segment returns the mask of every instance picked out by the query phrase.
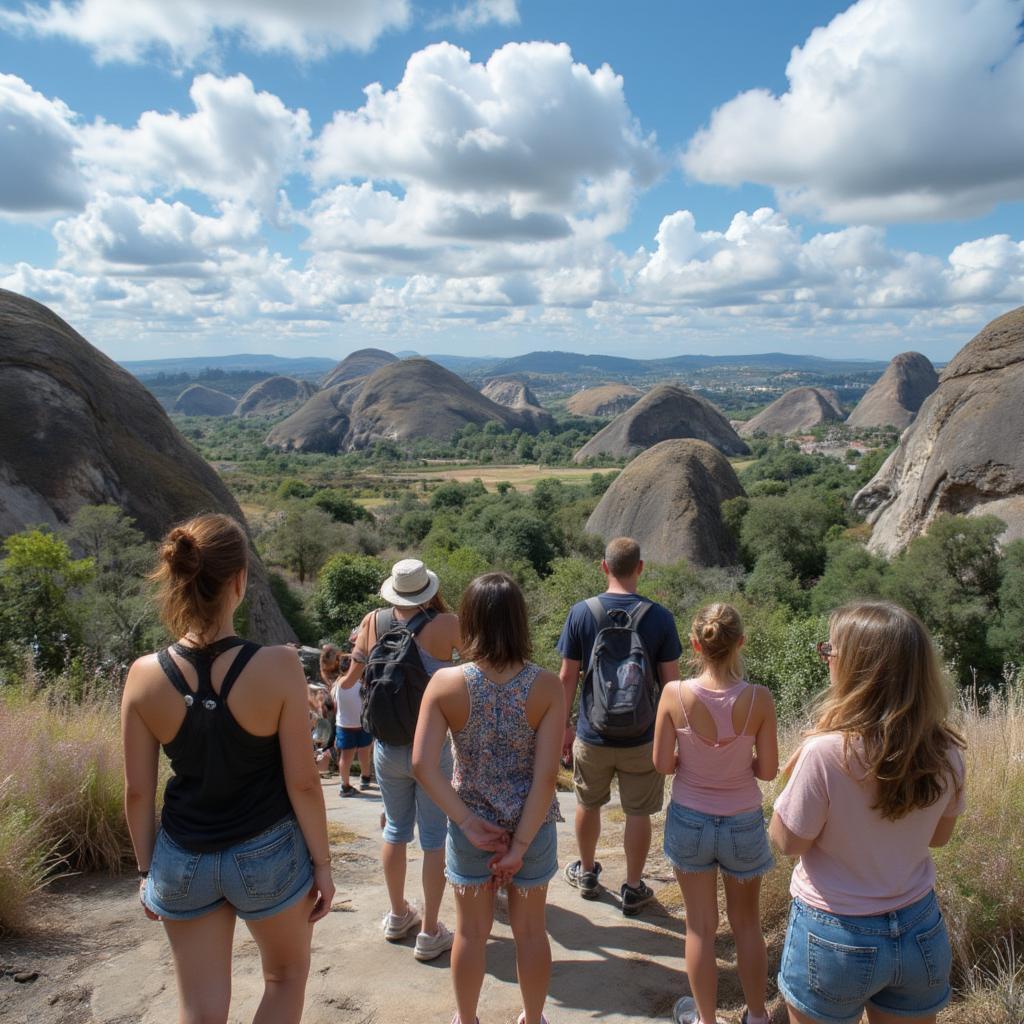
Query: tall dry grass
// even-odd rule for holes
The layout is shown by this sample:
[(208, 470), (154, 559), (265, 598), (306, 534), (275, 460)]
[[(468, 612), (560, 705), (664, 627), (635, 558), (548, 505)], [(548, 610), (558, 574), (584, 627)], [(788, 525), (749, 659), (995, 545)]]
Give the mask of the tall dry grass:
[(32, 697), (16, 690), (0, 696), (0, 932), (23, 924), (31, 898), (49, 879), (60, 873), (95, 870), (118, 873), (131, 850), (123, 812), (123, 777), (117, 706), (110, 698), (97, 696), (82, 704), (69, 704), (40, 693)]

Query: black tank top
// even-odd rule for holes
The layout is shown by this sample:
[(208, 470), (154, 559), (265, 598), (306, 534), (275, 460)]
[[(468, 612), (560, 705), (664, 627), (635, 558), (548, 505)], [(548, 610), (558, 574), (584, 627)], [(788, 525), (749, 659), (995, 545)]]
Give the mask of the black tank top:
[[(187, 713), (177, 734), (163, 749), (170, 761), (173, 775), (166, 785), (161, 820), (162, 827), (173, 841), (192, 852), (218, 852), (258, 834), (293, 812), (286, 789), (278, 734), (260, 738), (241, 728), (226, 704), (232, 686), (261, 645), (230, 636), (202, 649), (176, 644), (171, 648), (195, 668), (199, 686), (193, 692), (168, 651), (158, 653), (159, 664), (184, 701)], [(218, 656), (235, 647), (240, 647), (217, 694), (211, 686), (211, 665)]]

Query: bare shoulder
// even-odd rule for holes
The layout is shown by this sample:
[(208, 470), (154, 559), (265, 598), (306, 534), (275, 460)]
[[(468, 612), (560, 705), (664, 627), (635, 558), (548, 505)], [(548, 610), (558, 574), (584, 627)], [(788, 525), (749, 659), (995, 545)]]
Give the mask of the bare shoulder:
[(154, 652), (140, 657), (134, 661), (130, 667), (125, 681), (124, 694), (124, 702), (129, 702), (133, 699), (144, 695), (158, 683), (165, 678), (165, 674), (159, 663), (158, 653)]
[(454, 666), (440, 669), (433, 674), (430, 680), (429, 687), (436, 696), (443, 698), (465, 690), (465, 680), (462, 666)]
[(258, 675), (268, 683), (290, 689), (301, 689), (305, 695), (305, 679), (297, 651), (285, 645), (264, 646), (253, 656), (251, 664)]
[(752, 699), (762, 708), (766, 711), (770, 709), (774, 709), (774, 697), (771, 690), (766, 686), (761, 684), (751, 683), (753, 695)]
[(530, 691), (555, 699), (564, 699), (564, 692), (561, 681), (558, 675), (546, 669), (541, 669), (538, 673)]

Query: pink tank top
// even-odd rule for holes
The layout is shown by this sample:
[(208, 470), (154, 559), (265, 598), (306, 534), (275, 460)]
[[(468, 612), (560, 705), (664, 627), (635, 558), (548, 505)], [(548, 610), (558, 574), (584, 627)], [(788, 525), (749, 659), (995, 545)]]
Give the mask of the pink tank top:
[(717, 741), (711, 742), (692, 730), (680, 692), (680, 704), (686, 726), (677, 730), (678, 764), (672, 787), (672, 800), (676, 803), (703, 813), (720, 816), (728, 816), (759, 808), (762, 801), (761, 793), (753, 772), (754, 735), (745, 735), (755, 702), (752, 698), (746, 721), (738, 736), (734, 733), (732, 721), (733, 708), (740, 695), (751, 685), (743, 680), (724, 690), (714, 690), (703, 687), (691, 679), (681, 682), (707, 709), (716, 727)]

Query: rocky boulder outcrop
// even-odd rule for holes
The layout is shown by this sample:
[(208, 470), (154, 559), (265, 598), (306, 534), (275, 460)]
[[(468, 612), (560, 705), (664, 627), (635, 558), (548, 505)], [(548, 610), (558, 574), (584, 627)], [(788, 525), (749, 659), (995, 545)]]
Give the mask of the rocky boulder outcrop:
[(350, 424), (349, 416), (352, 406), (368, 378), (362, 377), (343, 381), (315, 393), (293, 413), (273, 427), (265, 439), (266, 445), (280, 450), (333, 453), (346, 450), (345, 443)]
[(854, 498), (854, 505), (874, 525), (868, 548), (876, 552), (893, 555), (923, 531), (939, 514), (994, 514), (1008, 523), (1004, 539), (1024, 538), (1024, 362), (1024, 306), (993, 320), (956, 355), (940, 376), (938, 388), (925, 400), (914, 420), (877, 474)]
[(326, 388), (358, 378), (368, 376), (384, 366), (398, 361), (398, 357), (383, 350), (370, 348), (353, 351), (334, 367), (321, 381), (321, 387)]
[(195, 416), (228, 416), (234, 413), (237, 400), (225, 393), (200, 384), (194, 384), (187, 387), (180, 393), (171, 410), (176, 414)]
[(568, 401), (566, 407), (569, 412), (574, 415), (592, 417), (614, 417), (626, 411), (639, 400), (643, 392), (632, 385), (611, 383), (585, 389), (572, 396)]
[(653, 563), (670, 564), (684, 559), (698, 567), (735, 565), (739, 560), (735, 540), (722, 521), (720, 508), (722, 501), (743, 495), (743, 490), (729, 461), (719, 450), (704, 441), (688, 439), (675, 439), (661, 442), (636, 457), (611, 484), (587, 522), (586, 531), (600, 536), (606, 542), (615, 536), (628, 535), (638, 540), (645, 560)]
[[(48, 308), (23, 296), (0, 289), (0, 536), (37, 524), (62, 525), (83, 505), (107, 503), (121, 507), (150, 539), (157, 539), (174, 523), (202, 511), (223, 511), (245, 522), (236, 502), (215, 472), (180, 435), (161, 406), (137, 379), (97, 350)], [(250, 635), (266, 643), (295, 639), (270, 592), (264, 567), (254, 552), (250, 578)]]
[(525, 380), (513, 377), (505, 377), (488, 380), (480, 392), (492, 401), (531, 419), (537, 430), (550, 429), (556, 425), (553, 416), (543, 408)]
[(845, 417), (838, 399), (833, 390), (814, 387), (799, 387), (788, 391), (751, 419), (740, 426), (739, 433), (746, 438), (759, 434), (781, 435), (805, 432), (824, 423), (840, 421)]
[(238, 402), (234, 411), (236, 416), (247, 417), (278, 415), (300, 405), (311, 397), (317, 390), (312, 382), (284, 376), (272, 376), (252, 386)]
[(852, 427), (861, 428), (893, 426), (902, 431), (913, 421), (923, 403), (938, 388), (938, 376), (930, 360), (918, 352), (905, 352), (894, 357), (879, 380), (869, 388), (847, 419), (847, 424)]
[(709, 402), (681, 385), (665, 384), (653, 388), (634, 405), (606, 426), (576, 453), (573, 460), (580, 463), (589, 457), (605, 455), (621, 458), (629, 457), (669, 439), (690, 438), (706, 441), (728, 455), (748, 454), (749, 449), (720, 411)]

